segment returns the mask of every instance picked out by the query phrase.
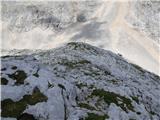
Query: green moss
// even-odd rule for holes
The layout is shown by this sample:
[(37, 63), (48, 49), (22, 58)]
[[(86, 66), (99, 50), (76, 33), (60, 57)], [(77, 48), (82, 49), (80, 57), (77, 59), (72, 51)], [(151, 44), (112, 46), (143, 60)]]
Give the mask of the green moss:
[(2, 112), (1, 113), (2, 117), (12, 117), (16, 118), (17, 117), (25, 110), (27, 106), (26, 101), (22, 100), (15, 102), (13, 100), (9, 99), (6, 99), (1, 102), (1, 106)]
[(96, 110), (94, 107), (86, 103), (79, 103), (79, 105), (78, 103), (79, 107), (84, 108), (91, 110)]
[(139, 104), (139, 100), (138, 97), (134, 96), (130, 97), (135, 101), (136, 101), (137, 104)]
[(88, 113), (88, 116), (84, 119), (87, 120), (104, 120), (110, 117), (107, 115), (100, 115), (93, 113)]
[(72, 69), (76, 67), (78, 66), (76, 65), (83, 65), (91, 63), (87, 60), (83, 60), (75, 61), (66, 61), (68, 60), (60, 62), (59, 63), (59, 64), (64, 65)]
[(24, 95), (22, 99), (18, 101), (16, 101), (16, 102), (10, 99), (6, 99), (2, 101), (1, 102), (1, 106), (2, 114), (1, 112), (2, 117), (12, 117), (16, 118), (21, 115), (22, 112), (26, 109), (27, 105), (33, 105), (40, 102), (44, 102), (47, 101), (48, 98), (44, 95), (42, 94), (38, 88), (35, 88), (33, 91), (32, 95)]
[(7, 85), (8, 84), (8, 80), (5, 78), (1, 78), (1, 85)]
[(103, 89), (97, 89), (93, 91), (91, 95), (92, 96), (97, 96), (101, 98), (99, 99), (103, 99), (109, 106), (111, 103), (114, 103), (118, 106), (122, 108), (120, 109), (122, 109), (127, 112), (128, 112), (128, 109), (132, 111), (134, 111), (134, 108), (131, 103), (131, 100), (123, 96), (121, 96), (118, 94), (112, 92), (101, 90)]
[(27, 76), (25, 72), (21, 70), (17, 70), (15, 73), (7, 75), (9, 76), (9, 77), (17, 81), (14, 83), (17, 85), (24, 84), (24, 80), (28, 77)]
[(39, 102), (44, 102), (45, 101), (46, 102), (48, 98), (40, 92), (40, 90), (36, 87), (33, 91), (32, 95), (24, 95), (23, 100), (27, 102), (28, 104), (33, 105)]

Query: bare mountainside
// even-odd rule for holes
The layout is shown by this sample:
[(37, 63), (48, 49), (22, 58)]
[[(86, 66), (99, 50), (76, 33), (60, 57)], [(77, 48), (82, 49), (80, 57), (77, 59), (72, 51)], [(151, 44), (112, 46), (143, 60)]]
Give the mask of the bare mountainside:
[(1, 56), (2, 64), (1, 71), (1, 112), (2, 120), (68, 120), (129, 120), (133, 119), (138, 120), (160, 120), (160, 77), (143, 69), (138, 66), (128, 62), (120, 56), (108, 51), (94, 47), (88, 44), (72, 42), (55, 49), (29, 52), (24, 51), (5, 56)]
[(159, 61), (160, 51), (159, 43), (160, 33), (159, 29), (160, 13), (160, 2), (151, 0), (145, 1), (139, 1), (133, 1), (124, 2), (100, 1), (80, 1), (52, 2), (54, 1), (46, 2), (47, 1), (39, 2), (32, 1), (26, 2), (19, 2), (3, 1), (1, 10), (2, 14), (2, 18), (1, 22), (2, 28), (2, 47), (5, 49), (48, 49), (56, 47), (64, 43), (71, 41), (84, 41), (93, 45), (122, 54), (126, 58), (135, 63), (148, 70), (157, 74), (160, 74), (160, 70), (159, 69), (160, 65)]

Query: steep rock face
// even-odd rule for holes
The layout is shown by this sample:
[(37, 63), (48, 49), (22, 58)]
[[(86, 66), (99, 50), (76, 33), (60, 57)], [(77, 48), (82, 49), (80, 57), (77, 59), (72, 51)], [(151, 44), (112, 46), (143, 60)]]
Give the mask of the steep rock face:
[(20, 51), (9, 56), (2, 56), (1, 78), (2, 98), (1, 100), (2, 104), (2, 119), (6, 120), (11, 119), (23, 119), (27, 118), (41, 120), (94, 120), (92, 119), (103, 120), (107, 119), (112, 120), (126, 120), (133, 119), (140, 120), (144, 119), (149, 120), (160, 120), (160, 79), (157, 75), (150, 73), (136, 65), (129, 63), (120, 56), (108, 51), (100, 49), (84, 43), (77, 43), (73, 42), (52, 50), (40, 51), (33, 51), (29, 56), (25, 51)]

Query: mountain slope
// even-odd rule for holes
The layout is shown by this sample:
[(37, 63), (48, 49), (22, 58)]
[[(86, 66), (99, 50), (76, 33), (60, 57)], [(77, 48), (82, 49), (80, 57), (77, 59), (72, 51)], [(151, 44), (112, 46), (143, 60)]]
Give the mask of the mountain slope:
[(75, 41), (83, 42), (84, 41), (90, 44), (121, 54), (126, 58), (136, 64), (150, 71), (160, 75), (160, 69), (159, 71), (160, 63), (160, 47), (159, 43), (160, 37), (159, 23), (160, 19), (160, 1), (150, 0), (126, 0), (125, 2), (120, 0), (112, 1), (113, 0), (87, 1), (76, 0), (70, 1), (49, 1), (41, 0), (40, 2), (36, 1), (21, 1), (2, 1), (2, 18), (0, 22), (2, 29), (2, 45), (1, 45), (3, 49), (48, 49), (55, 48), (60, 45), (70, 42)]
[(24, 52), (24, 51), (13, 54), (9, 56), (1, 56), (2, 64), (1, 72), (2, 104), (2, 119), (6, 120), (11, 119), (18, 118), (18, 120), (24, 120), (27, 118), (41, 120), (95, 120), (103, 120), (107, 119), (112, 120), (118, 120), (116, 119), (125, 120), (133, 119), (140, 120), (144, 119), (147, 120), (160, 120), (160, 77), (143, 69), (136, 65), (129, 63), (120, 56), (108, 51), (89, 45), (90, 44), (72, 42), (55, 49), (43, 51), (34, 51), (30, 54)]

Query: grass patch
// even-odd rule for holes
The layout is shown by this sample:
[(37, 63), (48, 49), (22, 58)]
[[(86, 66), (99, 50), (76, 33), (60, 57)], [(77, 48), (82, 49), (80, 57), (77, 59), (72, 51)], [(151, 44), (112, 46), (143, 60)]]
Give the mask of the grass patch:
[(93, 91), (91, 95), (91, 98), (93, 96), (97, 96), (101, 99), (102, 99), (109, 105), (112, 103), (114, 103), (118, 106), (122, 108), (120, 109), (122, 109), (127, 112), (128, 112), (128, 109), (132, 111), (134, 111), (134, 108), (131, 103), (132, 101), (129, 99), (123, 96), (121, 96), (118, 94), (112, 92), (106, 91), (105, 91), (102, 89), (97, 89)]
[(34, 105), (39, 102), (44, 102), (45, 101), (46, 102), (48, 98), (40, 92), (39, 88), (35, 87), (33, 91), (32, 95), (25, 95), (23, 96), (23, 100), (27, 102), (28, 104), (33, 105)]
[(100, 115), (93, 113), (88, 113), (88, 116), (84, 119), (87, 120), (104, 120), (110, 117), (107, 115)]
[(92, 45), (91, 47), (91, 45), (80, 42), (71, 42), (67, 44), (70, 48), (70, 46), (73, 47), (73, 50), (78, 50), (87, 51), (85, 50), (90, 51), (97, 53), (97, 52), (93, 47)]
[(13, 100), (9, 99), (6, 99), (1, 102), (1, 106), (2, 112), (1, 113), (2, 117), (12, 117), (16, 118), (17, 117), (25, 110), (27, 106), (26, 101), (22, 100), (15, 102)]
[(12, 117), (16, 118), (20, 116), (25, 109), (26, 109), (27, 105), (35, 105), (37, 103), (41, 102), (45, 102), (49, 99), (44, 95), (43, 95), (37, 87), (33, 90), (33, 91), (32, 95), (24, 95), (22, 99), (18, 101), (14, 102), (14, 101), (10, 99), (6, 99), (2, 101), (1, 102), (1, 108), (2, 112), (1, 113), (2, 117)]
[(90, 61), (86, 60), (72, 61), (66, 61), (68, 60), (60, 62), (59, 63), (59, 64), (64, 65), (72, 69), (74, 69), (74, 68), (78, 66), (76, 65), (81, 65), (90, 64)]
[(8, 74), (8, 76), (14, 80), (16, 80), (15, 84), (18, 85), (24, 84), (24, 80), (27, 78), (27, 74), (25, 72), (21, 70), (17, 70), (16, 72), (12, 74)]
[(78, 103), (79, 107), (84, 108), (90, 110), (96, 110), (94, 107), (86, 103)]
[(137, 104), (139, 104), (139, 100), (138, 97), (134, 96), (130, 97), (135, 101), (136, 101)]

